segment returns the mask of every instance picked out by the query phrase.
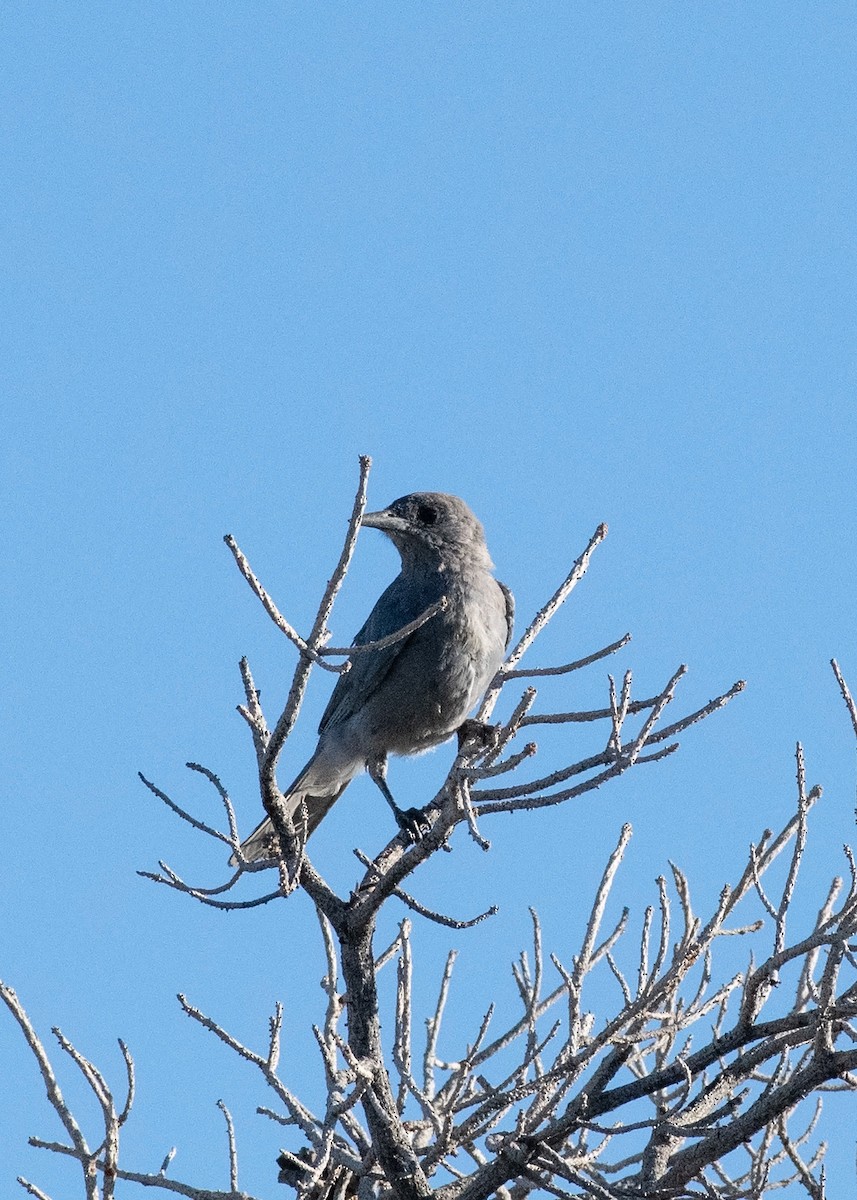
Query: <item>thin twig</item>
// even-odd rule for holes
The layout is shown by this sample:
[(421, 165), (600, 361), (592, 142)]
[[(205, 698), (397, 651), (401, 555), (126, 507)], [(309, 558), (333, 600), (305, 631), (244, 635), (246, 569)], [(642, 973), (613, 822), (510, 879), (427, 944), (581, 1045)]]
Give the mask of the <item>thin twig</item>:
[(536, 615), (506, 660), (505, 670), (513, 669), (533, 642), (584, 575), (588, 567), (592, 554), (608, 533), (608, 526), (602, 523), (596, 530), (586, 548), (574, 564), (567, 577), (549, 600)]
[(837, 660), (835, 658), (831, 660), (831, 665), (838, 683), (851, 720), (852, 727), (857, 738), (857, 706), (839, 667)]
[[(164, 792), (138, 771), (138, 776), (145, 786), (149, 790), (169, 808), (183, 820), (198, 830), (233, 848), (235, 844), (231, 840), (229, 836), (199, 820), (176, 803)], [(200, 770), (197, 764), (186, 764), (193, 770)]]
[(444, 596), (431, 605), (415, 619), (409, 622), (393, 633), (377, 640), (347, 647), (326, 647), (318, 653), (322, 655), (356, 657), (366, 653), (371, 653), (379, 651), (406, 639), (437, 615), (448, 607), (448, 598)]
[(45, 1086), (49, 1102), (56, 1112), (72, 1143), (74, 1153), (84, 1169), (84, 1183), (87, 1200), (97, 1200), (97, 1186), (94, 1174), (86, 1168), (91, 1159), (91, 1153), (81, 1129), (64, 1099), (46, 1051), (14, 989), (0, 981), (0, 997), (4, 1002), (21, 1029), (25, 1039), (38, 1064)]
[(223, 1114), (226, 1126), (228, 1146), (230, 1187), (233, 1192), (238, 1192), (238, 1164), (234, 1125), (231, 1114), (224, 1101), (220, 1098), (217, 1102), (217, 1106)]
[(521, 669), (510, 669), (503, 672), (504, 681), (516, 678), (543, 677), (560, 675), (572, 672), (594, 663), (616, 652), (630, 642), (632, 638), (631, 633), (626, 633), (623, 637), (600, 650), (573, 662), (556, 667)]
[(280, 612), (273, 599), (261, 583), (253, 571), (246, 556), (238, 545), (232, 534), (226, 534), (223, 540), (231, 551), (241, 573), (277, 627), (299, 651), (302, 657), (306, 657), (315, 665), (334, 674), (344, 674), (349, 668), (349, 664), (332, 664), (325, 662), (323, 656), (297, 633), (295, 629)]

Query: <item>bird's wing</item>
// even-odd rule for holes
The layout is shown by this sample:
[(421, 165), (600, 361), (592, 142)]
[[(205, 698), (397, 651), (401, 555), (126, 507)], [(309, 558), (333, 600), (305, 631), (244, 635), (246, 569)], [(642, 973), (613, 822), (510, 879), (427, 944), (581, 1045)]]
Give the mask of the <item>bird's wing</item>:
[[(412, 634), (383, 649), (358, 655), (351, 659), (351, 669), (339, 678), (320, 721), (319, 734), (329, 725), (345, 720), (361, 709), (368, 699), (377, 689), (414, 635)], [(353, 640), (353, 645), (358, 646), (387, 637), (417, 618), (443, 595), (440, 578), (436, 595), (404, 584), (401, 574), (382, 594), (366, 621)]]
[(510, 589), (500, 581), (496, 580), (503, 594), (505, 605), (505, 612), (507, 628), (507, 633), (505, 641), (505, 647), (507, 650), (511, 641), (514, 623), (515, 607), (514, 597)]

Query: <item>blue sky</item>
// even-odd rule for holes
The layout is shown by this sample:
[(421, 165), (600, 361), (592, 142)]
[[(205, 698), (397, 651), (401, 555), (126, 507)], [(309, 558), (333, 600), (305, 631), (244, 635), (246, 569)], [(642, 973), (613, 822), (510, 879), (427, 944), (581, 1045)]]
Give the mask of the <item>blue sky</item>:
[[(0, 975), (18, 989), (43, 1033), (55, 1022), (118, 1079), (117, 1035), (127, 1039), (139, 1063), (140, 1098), (124, 1165), (152, 1169), (177, 1141), (176, 1176), (223, 1184), (218, 1096), (234, 1107), (248, 1186), (268, 1196), (277, 1129), (258, 1126), (256, 1082), (179, 1014), (179, 990), (258, 1044), (274, 997), (282, 997), (297, 1048), (290, 1078), (312, 1099), (319, 1083), (307, 1026), (321, 1011), (319, 939), (305, 901), (232, 917), (201, 910), (135, 876), (162, 856), (195, 879), (219, 879), (221, 859), (158, 809), (136, 779), (138, 769), (204, 811), (211, 798), (181, 765), (196, 758), (221, 773), (248, 829), (259, 819), (249, 741), (234, 708), (241, 695), (236, 661), (247, 653), (269, 706), (283, 698), (293, 660), (241, 581), (220, 538), (232, 531), (290, 619), (304, 628), (338, 551), (362, 453), (372, 454), (371, 506), (421, 487), (462, 494), (483, 519), (494, 561), (526, 618), (554, 587), (602, 519), (612, 530), (583, 585), (533, 655), (534, 664), (579, 657), (631, 629), (635, 638), (613, 669), (632, 668), (641, 695), (688, 662), (680, 703), (691, 707), (745, 677), (749, 688), (727, 711), (687, 735), (680, 754), (574, 806), (494, 824), (489, 856), (467, 844), (426, 871), (419, 894), (466, 914), (503, 902), (494, 923), (454, 939), (461, 952), (463, 1018), (470, 1024), (490, 986), (513, 1001), (507, 965), (527, 936), (529, 902), (543, 913), (548, 945), (570, 958), (591, 887), (625, 820), (635, 825), (622, 899), (641, 910), (668, 858), (685, 865), (703, 901), (740, 872), (749, 840), (787, 815), (794, 800), (794, 741), (805, 741), (809, 778), (826, 789), (812, 820), (803, 904), (813, 914), (853, 832), (856, 754), (828, 661), (835, 654), (857, 688), (855, 629), (855, 198), (857, 16), (851, 4), (522, 4), (56, 3), (7, 4), (0, 22), (0, 239), (4, 284), (0, 296), (0, 499), (4, 520), (0, 755), (4, 845)], [(12, 1023), (0, 1019), (0, 1178), (7, 1193), (17, 1172), (59, 1189), (67, 1177), (24, 1138), (58, 1133)], [(390, 834), (388, 810), (362, 782), (352, 787), (314, 846), (320, 867), (345, 888), (357, 877), (351, 846), (377, 849)], [(346, 641), (397, 566), (393, 550), (367, 531), (333, 626)], [(429, 795), (450, 761), (448, 750), (392, 768), (398, 794)], [(563, 707), (604, 703), (604, 665), (552, 692)], [(303, 763), (330, 683), (318, 677), (284, 773)], [(853, 1137), (832, 1127), (831, 1195), (853, 1188)], [(419, 928), (427, 991), (450, 938)]]

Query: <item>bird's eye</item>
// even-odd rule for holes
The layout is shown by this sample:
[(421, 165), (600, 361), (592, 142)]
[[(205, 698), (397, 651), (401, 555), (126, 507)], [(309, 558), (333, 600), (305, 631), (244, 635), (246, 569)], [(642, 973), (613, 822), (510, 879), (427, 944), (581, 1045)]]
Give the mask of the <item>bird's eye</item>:
[(428, 504), (423, 503), (418, 505), (416, 515), (419, 522), (424, 525), (432, 525), (436, 523), (438, 518), (438, 512), (434, 507)]

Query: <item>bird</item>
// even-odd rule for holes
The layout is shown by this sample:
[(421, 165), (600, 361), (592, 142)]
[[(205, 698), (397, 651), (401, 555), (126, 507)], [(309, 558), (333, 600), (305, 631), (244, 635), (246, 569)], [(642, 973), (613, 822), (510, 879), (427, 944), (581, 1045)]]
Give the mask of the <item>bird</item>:
[[(387, 785), (387, 757), (417, 755), (440, 744), (458, 731), (502, 664), (511, 636), (514, 613), (513, 593), (495, 578), (481, 523), (461, 498), (440, 492), (416, 492), (401, 497), (382, 510), (363, 514), (360, 525), (385, 532), (401, 555), (401, 572), (382, 594), (351, 644), (357, 647), (392, 636), (444, 598), (445, 604), (413, 632), (385, 647), (352, 656), (350, 669), (339, 677), (320, 721), (318, 742), (312, 757), (284, 794), (288, 812), (297, 824), (303, 805), (306, 816), (303, 838), (311, 835), (352, 780), (365, 770), (383, 794), (407, 840), (418, 841), (426, 829), (421, 809), (400, 809)], [(273, 824), (267, 816), (240, 846), (245, 860), (252, 862), (276, 856)]]

